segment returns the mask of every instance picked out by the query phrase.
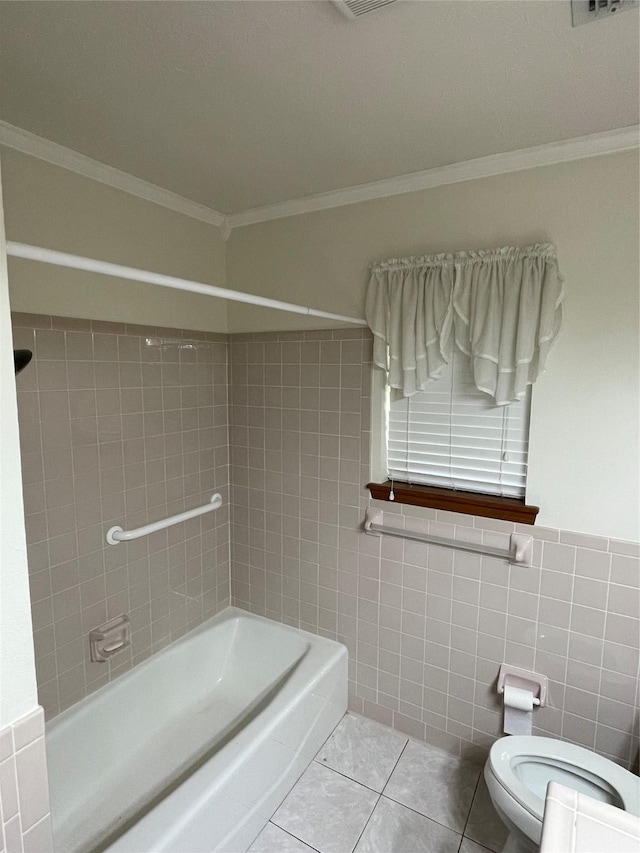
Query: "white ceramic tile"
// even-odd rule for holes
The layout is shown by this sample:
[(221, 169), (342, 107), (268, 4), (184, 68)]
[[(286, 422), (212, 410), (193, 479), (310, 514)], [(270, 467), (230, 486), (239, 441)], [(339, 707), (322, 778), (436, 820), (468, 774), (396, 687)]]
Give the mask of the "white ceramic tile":
[(30, 828), (49, 813), (49, 798), (46, 765), (45, 743), (44, 738), (40, 738), (16, 753), (16, 765), (21, 819), (23, 832)]
[(502, 850), (508, 834), (506, 827), (498, 816), (491, 801), (484, 779), (481, 777), (475, 793), (468, 822), (464, 831), (466, 836), (487, 848), (498, 853)]
[(560, 853), (560, 851), (575, 851), (575, 825), (578, 797), (577, 791), (570, 790), (553, 782), (547, 787), (543, 820), (541, 843), (541, 849), (549, 853)]
[(408, 740), (407, 737), (387, 727), (362, 717), (347, 714), (317, 755), (318, 762), (376, 791), (381, 792), (389, 778)]
[(637, 853), (640, 848), (640, 829), (636, 828), (632, 833), (626, 832), (616, 826), (603, 824), (601, 820), (587, 815), (581, 815), (577, 821), (576, 830), (576, 853), (600, 853), (600, 851), (615, 851), (615, 853)]
[(351, 853), (378, 799), (378, 795), (367, 788), (344, 777), (330, 769), (313, 761), (272, 818), (273, 823), (322, 853)]
[(6, 849), (7, 853), (23, 853), (23, 842), (19, 816), (17, 815), (4, 825), (5, 841)]
[(248, 853), (314, 853), (313, 849), (271, 822), (264, 829), (253, 844), (249, 849)]
[(22, 718), (13, 726), (15, 747), (16, 752), (29, 744), (38, 738), (44, 735), (44, 716), (42, 708), (38, 707), (35, 711)]
[(605, 850), (620, 853), (636, 853), (640, 848), (640, 819), (636, 816), (559, 784), (552, 782), (548, 788), (545, 803), (541, 849), (545, 853), (564, 853), (569, 850), (578, 853), (600, 853)]
[(355, 853), (457, 853), (461, 838), (459, 834), (385, 797), (381, 797), (355, 849)]
[(11, 727), (10, 726), (0, 731), (0, 763), (12, 755), (14, 751), (12, 737)]
[(50, 817), (47, 815), (24, 834), (23, 840), (24, 848), (24, 853), (53, 853), (53, 844)]
[(0, 797), (2, 804), (2, 810), (3, 818), (5, 822), (18, 813), (18, 805), (17, 784), (15, 764), (15, 758), (12, 756), (0, 764)]
[(385, 795), (456, 831), (461, 833), (466, 823), (480, 771), (477, 766), (409, 741), (384, 791)]

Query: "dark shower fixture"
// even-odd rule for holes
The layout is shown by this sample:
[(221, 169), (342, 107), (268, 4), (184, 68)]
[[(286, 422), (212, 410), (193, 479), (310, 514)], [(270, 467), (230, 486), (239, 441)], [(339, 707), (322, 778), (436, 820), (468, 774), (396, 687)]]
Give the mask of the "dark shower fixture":
[(21, 371), (28, 365), (32, 358), (32, 351), (25, 349), (14, 350), (14, 359), (15, 373), (17, 374)]

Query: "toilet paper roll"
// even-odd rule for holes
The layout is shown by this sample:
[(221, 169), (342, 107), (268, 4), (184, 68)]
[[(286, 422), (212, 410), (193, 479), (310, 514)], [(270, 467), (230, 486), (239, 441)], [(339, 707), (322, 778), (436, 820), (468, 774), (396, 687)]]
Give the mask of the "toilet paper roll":
[(505, 685), (504, 694), (504, 725), (503, 729), (506, 734), (519, 735), (530, 735), (532, 731), (533, 713), (534, 704), (532, 692), (516, 687)]

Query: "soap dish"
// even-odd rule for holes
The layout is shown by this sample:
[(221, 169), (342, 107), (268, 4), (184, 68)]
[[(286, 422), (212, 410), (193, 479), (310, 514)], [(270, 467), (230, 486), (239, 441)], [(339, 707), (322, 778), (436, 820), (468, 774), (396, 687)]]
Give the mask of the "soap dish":
[(115, 654), (130, 645), (131, 626), (129, 616), (123, 614), (91, 630), (89, 635), (90, 649), (90, 658), (92, 662), (106, 662)]

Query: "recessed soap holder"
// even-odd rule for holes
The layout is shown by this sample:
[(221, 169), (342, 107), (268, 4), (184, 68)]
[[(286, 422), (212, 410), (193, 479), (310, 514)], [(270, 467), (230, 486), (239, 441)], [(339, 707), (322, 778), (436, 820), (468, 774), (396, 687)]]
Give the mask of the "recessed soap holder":
[(90, 658), (92, 662), (106, 662), (114, 655), (130, 645), (131, 629), (130, 619), (125, 613), (90, 631), (89, 637), (90, 645)]

